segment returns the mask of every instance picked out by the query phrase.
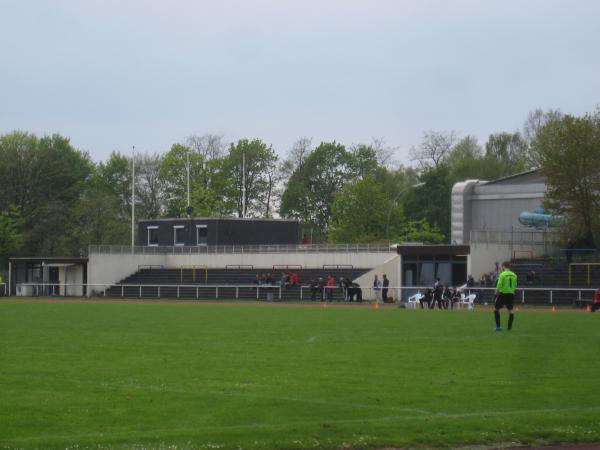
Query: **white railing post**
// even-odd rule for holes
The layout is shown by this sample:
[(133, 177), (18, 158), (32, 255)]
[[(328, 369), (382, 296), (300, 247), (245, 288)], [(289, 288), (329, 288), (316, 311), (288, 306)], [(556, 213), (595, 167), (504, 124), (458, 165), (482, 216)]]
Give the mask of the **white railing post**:
[(216, 286), (216, 290), (215, 297), (217, 300), (219, 297), (219, 288), (220, 287)]
[(236, 299), (240, 298), (239, 297), (239, 287), (236, 287), (236, 292), (235, 296), (236, 294)]
[(124, 287), (125, 286), (121, 285), (121, 297), (124, 297)]
[(180, 287), (178, 284), (177, 289), (177, 298), (180, 298)]
[(161, 286), (158, 286), (157, 289), (157, 298), (160, 298), (160, 294)]
[(553, 290), (550, 290), (550, 304), (553, 304)]
[(142, 296), (142, 287), (140, 284), (139, 291), (139, 298), (143, 297)]

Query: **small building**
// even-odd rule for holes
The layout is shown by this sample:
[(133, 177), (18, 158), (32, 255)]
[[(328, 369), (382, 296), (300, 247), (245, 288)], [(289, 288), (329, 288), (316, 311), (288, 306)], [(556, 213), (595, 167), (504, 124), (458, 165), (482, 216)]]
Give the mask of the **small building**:
[(225, 218), (211, 218), (196, 217), (192, 218), (179, 218), (147, 219), (138, 221), (138, 246), (209, 246), (232, 245), (267, 245), (298, 244), (300, 229), (298, 221), (282, 219)]
[(443, 283), (452, 286), (460, 286), (467, 282), (468, 257), (470, 253), (470, 247), (466, 245), (399, 245), (396, 250), (401, 257), (402, 271), (402, 286), (432, 286), (438, 277)]
[(8, 283), (9, 295), (26, 296), (42, 295), (71, 296), (86, 296), (87, 270), (88, 258), (76, 257), (11, 257), (9, 261), (9, 278)]

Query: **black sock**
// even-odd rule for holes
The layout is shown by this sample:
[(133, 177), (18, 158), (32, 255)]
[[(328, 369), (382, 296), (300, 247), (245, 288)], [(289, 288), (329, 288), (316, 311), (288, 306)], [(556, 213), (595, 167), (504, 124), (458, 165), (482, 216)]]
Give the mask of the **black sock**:
[(498, 328), (500, 328), (500, 312), (496, 310), (494, 310), (494, 315), (497, 329)]
[(508, 330), (511, 330), (514, 318), (514, 314), (511, 312), (510, 311), (508, 325)]

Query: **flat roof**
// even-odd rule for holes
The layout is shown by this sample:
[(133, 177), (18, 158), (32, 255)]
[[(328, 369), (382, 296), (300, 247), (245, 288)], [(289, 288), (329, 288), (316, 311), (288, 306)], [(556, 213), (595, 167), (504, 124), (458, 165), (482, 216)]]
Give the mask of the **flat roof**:
[(10, 257), (9, 260), (11, 262), (34, 262), (60, 264), (83, 264), (88, 262), (88, 257), (40, 257), (36, 256), (34, 257)]
[(453, 245), (447, 244), (429, 245), (423, 244), (425, 245), (399, 245), (397, 248), (397, 253), (401, 255), (427, 255), (431, 256), (446, 255), (465, 256), (470, 254), (470, 245)]
[(532, 169), (526, 171), (510, 175), (489, 181), (485, 182), (483, 182), (487, 185), (492, 184), (501, 183), (514, 179), (528, 176), (533, 175), (539, 173), (539, 169)]
[(172, 218), (167, 218), (145, 219), (139, 219), (137, 223), (148, 222), (173, 221), (182, 220), (197, 220), (216, 221), (220, 220), (227, 221), (261, 221), (284, 222), (300, 222), (295, 219), (269, 218), (250, 218), (228, 217), (190, 217), (192, 218), (184, 217), (174, 217)]

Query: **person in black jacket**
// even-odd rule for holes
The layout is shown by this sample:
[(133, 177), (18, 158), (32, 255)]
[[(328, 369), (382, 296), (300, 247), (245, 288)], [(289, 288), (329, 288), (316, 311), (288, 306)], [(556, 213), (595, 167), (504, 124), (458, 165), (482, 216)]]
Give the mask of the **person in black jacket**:
[(383, 274), (382, 279), (382, 300), (385, 304), (388, 300), (388, 293), (389, 279), (388, 279), (386, 274)]

